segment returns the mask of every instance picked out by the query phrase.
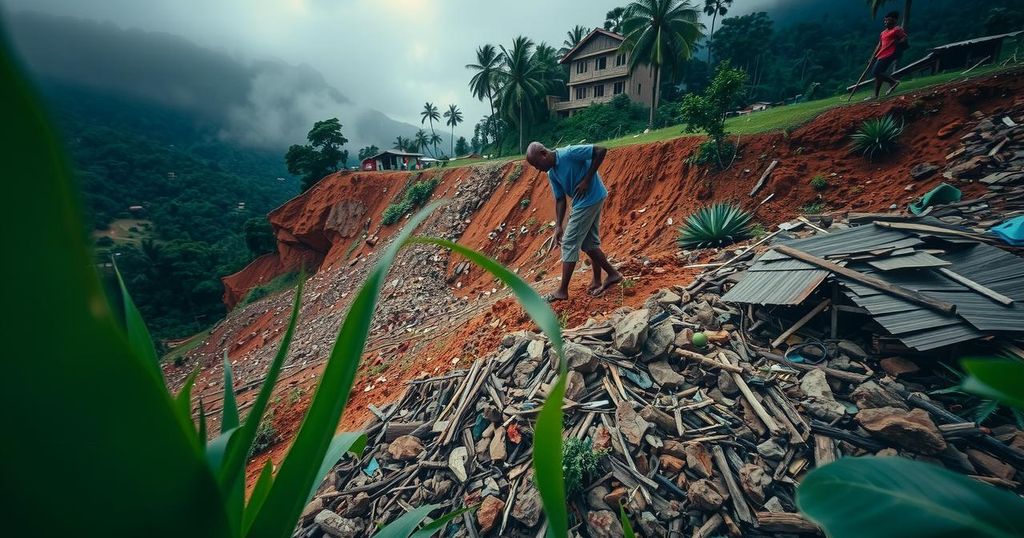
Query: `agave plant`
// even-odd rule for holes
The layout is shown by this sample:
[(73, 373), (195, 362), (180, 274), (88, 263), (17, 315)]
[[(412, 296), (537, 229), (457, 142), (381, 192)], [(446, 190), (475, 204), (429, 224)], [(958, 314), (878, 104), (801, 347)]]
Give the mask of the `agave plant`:
[(898, 144), (898, 140), (904, 129), (903, 122), (898, 122), (893, 116), (888, 115), (864, 121), (860, 127), (851, 137), (851, 148), (867, 156), (869, 160), (893, 152)]
[(703, 248), (726, 245), (750, 237), (750, 228), (751, 214), (735, 205), (727, 203), (716, 203), (716, 204), (702, 208), (688, 217), (686, 221), (680, 230), (679, 245), (685, 248)]

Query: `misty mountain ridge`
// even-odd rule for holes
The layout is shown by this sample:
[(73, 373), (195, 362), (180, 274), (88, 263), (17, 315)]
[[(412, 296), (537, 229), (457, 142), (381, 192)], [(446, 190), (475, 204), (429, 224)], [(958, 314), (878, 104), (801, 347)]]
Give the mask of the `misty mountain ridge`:
[(313, 122), (337, 116), (342, 122), (350, 153), (353, 157), (359, 147), (372, 144), (387, 148), (397, 135), (411, 136), (419, 127), (391, 119), (382, 112), (354, 103), (336, 88), (328, 84), (321, 73), (306, 64), (294, 65), (275, 60), (244, 60), (200, 46), (177, 35), (122, 28), (111, 23), (28, 12), (14, 12), (7, 15), (12, 42), (31, 72), (44, 84), (54, 81), (65, 86), (78, 85), (93, 92), (147, 101), (177, 110), (215, 128), (224, 142), (251, 147), (284, 151), (290, 144), (302, 143)]

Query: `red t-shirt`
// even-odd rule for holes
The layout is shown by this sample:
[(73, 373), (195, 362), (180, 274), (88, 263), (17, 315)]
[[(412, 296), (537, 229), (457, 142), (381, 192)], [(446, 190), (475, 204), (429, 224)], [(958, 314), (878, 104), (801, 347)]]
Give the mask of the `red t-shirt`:
[(896, 26), (890, 29), (886, 29), (881, 32), (880, 40), (881, 46), (875, 58), (882, 59), (887, 58), (896, 53), (896, 46), (897, 42), (907, 37), (905, 32), (900, 26)]

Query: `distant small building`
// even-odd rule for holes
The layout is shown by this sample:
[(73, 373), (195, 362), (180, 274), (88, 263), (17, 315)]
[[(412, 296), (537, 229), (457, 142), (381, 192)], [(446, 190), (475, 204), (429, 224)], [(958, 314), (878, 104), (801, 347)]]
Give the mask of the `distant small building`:
[(749, 106), (751, 112), (762, 111), (772, 107), (774, 104), (767, 102), (755, 102)]
[(560, 64), (569, 64), (568, 96), (566, 100), (556, 96), (547, 96), (548, 111), (559, 116), (566, 117), (594, 103), (606, 103), (619, 94), (626, 94), (632, 101), (649, 106), (653, 84), (653, 71), (647, 64), (641, 65), (634, 69), (629, 69), (630, 55), (623, 46), (625, 36), (598, 27), (585, 37), (560, 60)]
[(414, 153), (397, 150), (386, 150), (365, 159), (361, 163), (361, 170), (366, 171), (397, 170), (418, 170), (423, 168), (423, 154), (419, 153)]
[(140, 205), (132, 205), (128, 207), (129, 211), (134, 213), (143, 211), (144, 207)]

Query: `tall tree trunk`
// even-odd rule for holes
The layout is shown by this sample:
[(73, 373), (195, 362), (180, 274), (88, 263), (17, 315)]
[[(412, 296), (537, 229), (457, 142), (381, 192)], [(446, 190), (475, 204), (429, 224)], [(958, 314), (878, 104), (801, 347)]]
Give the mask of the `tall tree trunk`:
[(659, 94), (659, 80), (660, 66), (652, 66), (654, 73), (653, 79), (654, 85), (652, 92), (651, 107), (649, 117), (649, 123), (648, 128), (653, 130), (653, 124), (655, 111), (657, 107)]
[(905, 31), (909, 24), (911, 16), (912, 0), (904, 0), (904, 7), (903, 22), (902, 26)]
[(450, 158), (455, 156), (454, 153), (454, 130), (455, 124), (453, 121), (452, 126), (450, 141)]
[(523, 106), (522, 99), (520, 96), (519, 109), (519, 144), (520, 152), (524, 152), (523, 145)]
[[(493, 125), (494, 119), (494, 113), (495, 115), (493, 100), (492, 91), (490, 87), (488, 87), (488, 96), (491, 114), (489, 118), (489, 122)], [(497, 129), (492, 133), (498, 156), (501, 156), (500, 134)]]
[(716, 6), (712, 21), (711, 29), (708, 38), (709, 38), (707, 58), (707, 62), (710, 68), (711, 60), (711, 55), (712, 51), (713, 39), (715, 24), (716, 19), (718, 10)]

